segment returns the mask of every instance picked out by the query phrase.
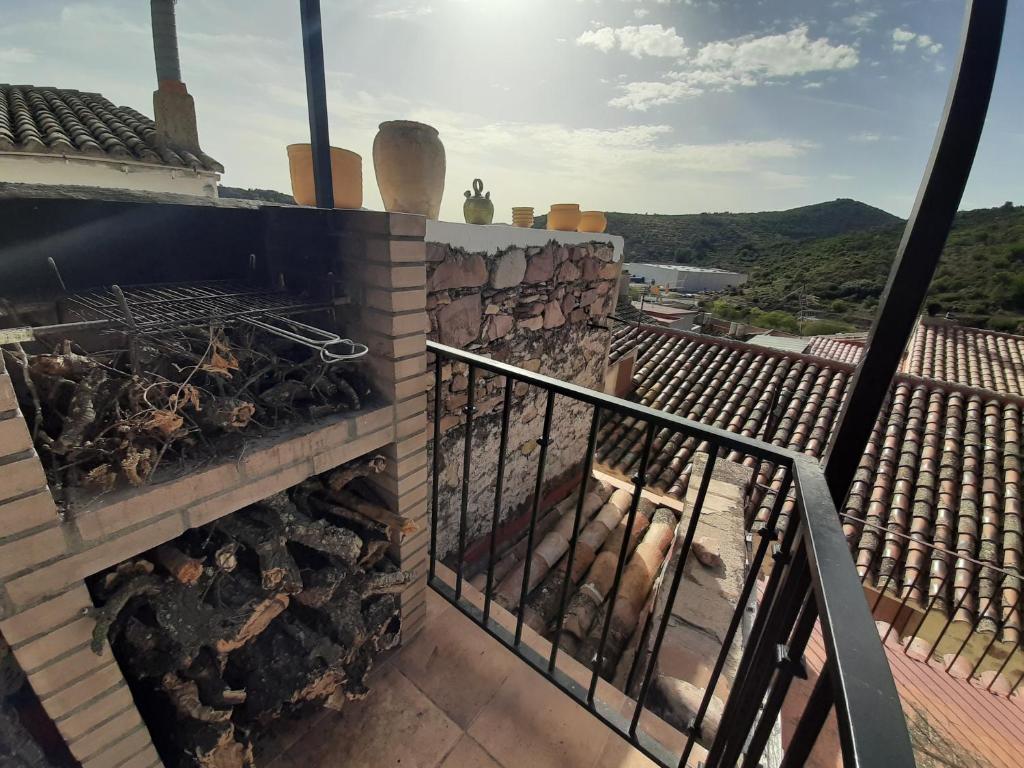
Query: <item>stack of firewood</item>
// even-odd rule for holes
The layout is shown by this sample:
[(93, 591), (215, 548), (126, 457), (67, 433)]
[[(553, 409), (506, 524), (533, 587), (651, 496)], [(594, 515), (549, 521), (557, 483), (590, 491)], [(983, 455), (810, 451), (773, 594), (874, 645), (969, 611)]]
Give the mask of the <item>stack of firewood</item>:
[(245, 325), (173, 331), (136, 340), (134, 366), (126, 349), (92, 351), (67, 340), (51, 353), (32, 354), (15, 345), (3, 351), (20, 403), (58, 503), (67, 501), (66, 489), (81, 488), (96, 495), (120, 485), (143, 485), (159, 467), (224, 453), (232, 441), (255, 432), (297, 420), (318, 418), (341, 411), (359, 410), (372, 392), (355, 364), (328, 365), (309, 349)]
[(240, 768), (253, 763), (254, 737), (275, 719), (311, 705), (339, 708), (345, 700), (367, 695), (365, 679), (377, 655), (398, 643), (398, 594), (412, 578), (384, 558), (391, 541), (413, 528), (407, 520), (380, 506), (360, 477), (383, 470), (384, 458), (377, 456), (335, 470), (194, 531), (97, 577), (91, 586), (96, 600), (94, 650), (102, 650), (104, 638), (109, 638), (165, 760), (180, 756), (178, 765), (208, 768)]

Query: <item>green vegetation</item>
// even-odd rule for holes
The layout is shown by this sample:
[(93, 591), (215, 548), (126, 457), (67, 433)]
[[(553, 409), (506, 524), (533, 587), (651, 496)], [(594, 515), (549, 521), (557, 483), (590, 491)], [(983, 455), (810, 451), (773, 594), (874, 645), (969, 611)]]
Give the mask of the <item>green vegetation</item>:
[[(903, 232), (903, 220), (853, 200), (839, 200), (787, 211), (750, 214), (705, 214), (676, 216), (609, 213), (609, 232), (625, 235), (628, 261), (675, 262), (734, 269), (751, 275), (744, 288), (708, 307), (718, 316), (805, 334), (838, 332), (869, 327)], [(952, 312), (967, 324), (1013, 332), (1024, 323), (1024, 207), (1006, 204), (997, 208), (961, 212), (957, 216), (925, 305), (931, 315)]]
[(241, 188), (218, 185), (218, 193), (220, 197), (231, 199), (244, 199), (291, 205), (295, 204), (294, 198), (290, 195), (273, 190), (254, 188)]

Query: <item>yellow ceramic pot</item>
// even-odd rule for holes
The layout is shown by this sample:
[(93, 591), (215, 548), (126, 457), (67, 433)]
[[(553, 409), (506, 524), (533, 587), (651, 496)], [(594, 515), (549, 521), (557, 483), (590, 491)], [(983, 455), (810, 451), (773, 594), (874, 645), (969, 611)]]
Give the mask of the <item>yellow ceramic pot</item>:
[(585, 211), (581, 213), (577, 231), (584, 232), (600, 233), (604, 232), (607, 226), (607, 222), (605, 214), (599, 211)]
[[(362, 157), (356, 153), (336, 147), (330, 147), (332, 182), (335, 208), (361, 208), (363, 203), (362, 170)], [(293, 195), (298, 205), (316, 205), (311, 144), (299, 143), (286, 146), (289, 164)]]
[(534, 211), (533, 207), (512, 207), (513, 224), (520, 227), (529, 228), (533, 226), (534, 218)]
[(576, 231), (579, 224), (581, 215), (579, 205), (577, 204), (553, 204), (550, 209), (547, 221), (547, 226), (549, 230), (570, 231)]

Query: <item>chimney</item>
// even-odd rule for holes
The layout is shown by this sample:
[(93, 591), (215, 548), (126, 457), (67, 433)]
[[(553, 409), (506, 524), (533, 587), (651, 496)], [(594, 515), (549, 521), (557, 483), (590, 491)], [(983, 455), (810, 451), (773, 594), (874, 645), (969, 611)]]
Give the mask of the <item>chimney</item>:
[(153, 38), (158, 87), (153, 96), (157, 143), (185, 149), (195, 153), (200, 151), (194, 102), (181, 79), (177, 42), (174, 4), (176, 0), (150, 0)]

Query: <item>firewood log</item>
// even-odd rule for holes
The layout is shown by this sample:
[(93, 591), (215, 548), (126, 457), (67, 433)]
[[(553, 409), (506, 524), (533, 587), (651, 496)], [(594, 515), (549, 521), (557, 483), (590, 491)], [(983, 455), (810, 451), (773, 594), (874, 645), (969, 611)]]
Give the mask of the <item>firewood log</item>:
[(363, 458), (354, 462), (350, 462), (327, 473), (326, 478), (326, 484), (333, 491), (340, 491), (351, 482), (356, 479), (383, 472), (386, 467), (386, 458), (380, 454)]
[(169, 574), (183, 584), (192, 585), (196, 583), (203, 574), (203, 565), (202, 561), (188, 556), (179, 549), (170, 544), (165, 544), (158, 547), (155, 551), (155, 559)]
[[(417, 524), (411, 520), (392, 511), (363, 499), (348, 490), (342, 489), (337, 491), (330, 491), (325, 495), (332, 506), (341, 506), (345, 511), (340, 515), (348, 516), (351, 512), (367, 520), (381, 523), (403, 536), (411, 534), (417, 530)], [(328, 511), (334, 512), (333, 508), (327, 507)]]
[(287, 549), (285, 537), (281, 531), (258, 526), (241, 515), (235, 514), (219, 520), (217, 524), (220, 529), (255, 553), (259, 561), (263, 588), (268, 591), (278, 591), (293, 595), (302, 589), (302, 584), (298, 566)]

